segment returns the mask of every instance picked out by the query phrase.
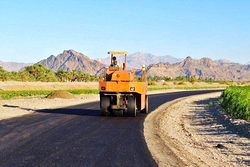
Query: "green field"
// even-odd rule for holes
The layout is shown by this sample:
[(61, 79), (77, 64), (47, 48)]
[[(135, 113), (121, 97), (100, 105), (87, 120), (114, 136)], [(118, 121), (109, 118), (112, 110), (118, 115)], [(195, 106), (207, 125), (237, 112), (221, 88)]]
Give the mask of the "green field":
[(246, 119), (244, 120), (250, 121), (250, 86), (230, 86), (222, 93), (220, 102), (221, 102), (222, 107), (226, 110), (228, 114), (236, 117), (237, 118)]

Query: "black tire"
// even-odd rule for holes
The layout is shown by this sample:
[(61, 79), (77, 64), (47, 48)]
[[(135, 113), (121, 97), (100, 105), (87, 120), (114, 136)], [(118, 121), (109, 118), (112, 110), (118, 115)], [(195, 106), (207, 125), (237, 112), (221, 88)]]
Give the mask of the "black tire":
[(133, 96), (129, 96), (128, 99), (128, 103), (127, 107), (128, 115), (131, 117), (135, 117), (136, 115), (136, 98)]
[(110, 107), (110, 97), (108, 96), (102, 96), (104, 95), (100, 96), (100, 104), (101, 114), (102, 116), (106, 116), (110, 115), (109, 109)]
[(149, 110), (148, 112), (148, 97), (149, 96), (145, 95), (145, 107), (142, 111), (141, 109), (141, 112), (144, 113), (148, 114)]

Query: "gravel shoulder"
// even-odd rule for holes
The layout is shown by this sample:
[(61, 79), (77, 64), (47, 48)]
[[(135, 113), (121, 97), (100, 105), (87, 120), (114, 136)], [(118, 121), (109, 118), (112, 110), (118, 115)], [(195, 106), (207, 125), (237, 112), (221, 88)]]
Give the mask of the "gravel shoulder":
[(250, 127), (248, 122), (231, 118), (226, 115), (221, 107), (217, 104), (210, 104), (218, 99), (221, 93), (211, 93), (209, 94), (197, 95), (178, 99), (164, 104), (159, 107), (147, 116), (144, 123), (144, 138), (153, 157), (159, 166), (230, 166), (246, 166), (250, 165), (250, 134)]

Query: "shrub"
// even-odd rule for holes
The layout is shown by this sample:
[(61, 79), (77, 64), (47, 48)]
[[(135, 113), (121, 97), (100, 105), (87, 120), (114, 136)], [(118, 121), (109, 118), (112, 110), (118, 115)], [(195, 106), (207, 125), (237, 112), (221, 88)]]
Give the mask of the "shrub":
[(193, 76), (192, 75), (189, 79), (189, 83), (190, 82), (193, 84), (198, 80)]
[(156, 85), (156, 81), (149, 80), (148, 83), (148, 85)]
[(178, 85), (184, 85), (186, 83), (184, 81), (180, 81), (179, 83), (178, 81)]
[(219, 81), (220, 84), (232, 85), (231, 84), (229, 81)]
[(231, 86), (222, 92), (220, 103), (221, 101), (221, 106), (226, 110), (228, 114), (234, 116), (238, 118), (246, 119), (246, 120), (250, 121), (250, 86)]
[(239, 83), (241, 84), (239, 85), (245, 85), (249, 82), (245, 81), (243, 81)]

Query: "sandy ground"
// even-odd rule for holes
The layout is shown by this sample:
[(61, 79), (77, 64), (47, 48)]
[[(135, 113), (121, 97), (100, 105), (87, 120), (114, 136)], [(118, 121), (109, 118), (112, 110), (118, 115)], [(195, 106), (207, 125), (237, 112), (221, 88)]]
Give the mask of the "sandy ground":
[[(168, 87), (175, 88), (192, 87), (216, 87), (214, 88), (219, 87), (226, 87), (229, 86), (225, 84), (215, 83), (198, 82), (193, 82), (195, 83), (187, 82), (175, 81), (171, 81), (163, 82), (165, 81), (160, 81), (155, 84), (157, 85), (152, 85), (149, 87)], [(235, 82), (234, 84), (236, 84)]]
[[(18, 90), (57, 90), (76, 89), (97, 89), (100, 83), (96, 82), (27, 82), (9, 81), (1, 82), (0, 80), (0, 91), (3, 90), (17, 91)], [(163, 82), (161, 81), (156, 83), (156, 85), (151, 85), (148, 87), (168, 87), (173, 88), (192, 87), (224, 87), (229, 86), (225, 84), (215, 83), (196, 82), (192, 84), (193, 83), (188, 82), (184, 82), (180, 84), (179, 85), (180, 81), (173, 81)], [(238, 83), (233, 83), (236, 84)]]
[(13, 91), (22, 90), (59, 90), (76, 89), (97, 89), (99, 84), (98, 82), (25, 82), (11, 81), (7, 81), (5, 82), (0, 82), (0, 90), (9, 90)]
[(34, 112), (34, 110), (43, 109), (50, 109), (55, 108), (64, 107), (81, 104), (89, 102), (98, 101), (99, 99), (99, 95), (79, 95), (72, 99), (58, 99), (60, 98), (52, 99), (48, 99), (44, 97), (27, 98), (23, 99), (0, 100), (0, 120), (21, 116), (26, 114), (30, 114)]
[(211, 102), (218, 100), (220, 93), (209, 94), (199, 95), (178, 99), (161, 106), (153, 112), (149, 114), (144, 123), (144, 133), (146, 142), (153, 157), (160, 166), (231, 166), (245, 166), (250, 165), (250, 135), (249, 131), (250, 127), (248, 121), (233, 119), (227, 116), (221, 107), (217, 104), (211, 105)]

